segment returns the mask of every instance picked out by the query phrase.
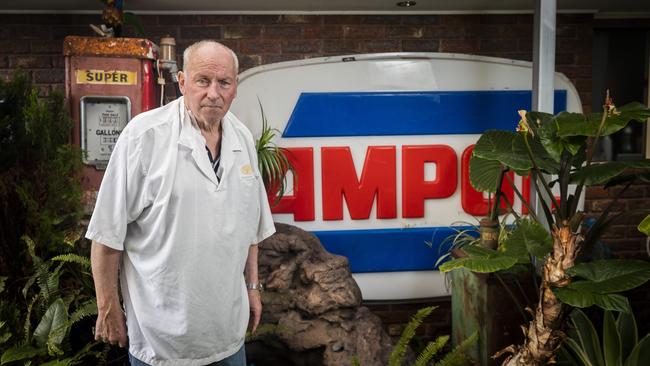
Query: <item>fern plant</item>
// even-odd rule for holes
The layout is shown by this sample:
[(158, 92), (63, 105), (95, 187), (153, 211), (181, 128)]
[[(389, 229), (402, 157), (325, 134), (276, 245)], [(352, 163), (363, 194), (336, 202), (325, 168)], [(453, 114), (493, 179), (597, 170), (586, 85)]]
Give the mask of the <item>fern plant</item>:
[(285, 193), (286, 187), (285, 178), (288, 171), (295, 173), (291, 164), (287, 157), (287, 151), (279, 146), (273, 141), (276, 135), (279, 131), (277, 129), (270, 127), (262, 105), (258, 98), (262, 120), (262, 131), (260, 136), (256, 143), (256, 149), (257, 153), (259, 170), (262, 177), (269, 196), (273, 198), (272, 204), (277, 204)]
[[(423, 320), (433, 312), (437, 308), (435, 305), (418, 310), (406, 326), (391, 353), (389, 359), (389, 366), (400, 366), (404, 363), (404, 359), (410, 342), (415, 335), (417, 328), (422, 324)], [(465, 340), (450, 352), (444, 356), (441, 360), (433, 364), (436, 366), (448, 366), (463, 365), (466, 360), (465, 352), (478, 340), (478, 335), (475, 333)], [(429, 342), (416, 358), (414, 366), (423, 366), (430, 365), (432, 360), (438, 353), (442, 349), (446, 346), (450, 337), (447, 335), (437, 337), (434, 341)]]

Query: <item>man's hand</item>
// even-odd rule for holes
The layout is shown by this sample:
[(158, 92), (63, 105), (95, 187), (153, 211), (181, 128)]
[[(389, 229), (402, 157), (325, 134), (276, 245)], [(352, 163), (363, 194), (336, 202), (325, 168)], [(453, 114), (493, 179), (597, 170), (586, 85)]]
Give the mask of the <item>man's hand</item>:
[(251, 334), (254, 334), (260, 322), (262, 313), (262, 309), (261, 294), (259, 290), (252, 290), (248, 289), (248, 295), (250, 307), (250, 312), (251, 316), (249, 322), (249, 327), (251, 331)]
[(95, 340), (105, 342), (114, 345), (118, 345), (123, 348), (126, 347), (127, 343), (126, 320), (123, 312), (119, 305), (114, 303), (108, 305), (107, 309), (99, 309), (95, 330)]

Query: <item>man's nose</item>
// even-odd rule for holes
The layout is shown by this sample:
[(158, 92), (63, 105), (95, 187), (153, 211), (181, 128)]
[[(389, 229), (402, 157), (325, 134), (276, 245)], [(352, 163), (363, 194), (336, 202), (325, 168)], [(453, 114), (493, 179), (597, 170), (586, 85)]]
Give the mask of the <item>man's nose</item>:
[(220, 95), (219, 90), (219, 85), (216, 83), (212, 83), (209, 87), (207, 97), (214, 100), (214, 99), (218, 99)]

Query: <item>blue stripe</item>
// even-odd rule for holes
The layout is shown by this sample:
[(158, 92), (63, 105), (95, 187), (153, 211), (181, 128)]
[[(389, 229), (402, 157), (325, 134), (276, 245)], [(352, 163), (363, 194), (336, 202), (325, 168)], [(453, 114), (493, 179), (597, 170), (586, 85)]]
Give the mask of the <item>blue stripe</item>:
[(472, 229), (466, 226), (455, 226), (453, 227), (441, 227), (390, 229), (361, 230), (321, 231), (312, 232), (319, 238), (325, 249), (332, 253), (345, 256), (349, 259), (352, 272), (380, 272), (433, 270), (437, 260), (449, 250), (453, 236), (461, 230)]
[[(488, 129), (514, 130), (519, 120), (517, 110), (523, 109), (530, 110), (532, 95), (531, 91), (498, 91), (399, 92), (302, 93), (299, 98), (283, 133), (283, 137), (385, 136), (392, 135), (478, 134)], [(566, 110), (567, 90), (556, 90), (555, 95), (555, 113)]]

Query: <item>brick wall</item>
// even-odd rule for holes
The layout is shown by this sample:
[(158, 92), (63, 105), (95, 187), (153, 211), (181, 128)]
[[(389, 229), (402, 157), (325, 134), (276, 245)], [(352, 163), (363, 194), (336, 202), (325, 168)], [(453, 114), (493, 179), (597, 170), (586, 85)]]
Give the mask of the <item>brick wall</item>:
[[(211, 38), (222, 41), (239, 54), (242, 70), (268, 63), (340, 54), (404, 51), (466, 53), (532, 61), (532, 15), (248, 15), (140, 15), (147, 37), (157, 43), (162, 36), (169, 35), (176, 37), (179, 55), (186, 46), (200, 39)], [(7, 77), (13, 69), (19, 68), (28, 71), (43, 95), (54, 89), (62, 90), (64, 81), (64, 63), (61, 55), (63, 38), (67, 35), (93, 35), (87, 24), (99, 22), (99, 15), (41, 14), (0, 14), (0, 77)], [(591, 100), (591, 52), (593, 20), (591, 15), (559, 15), (557, 24), (557, 70), (565, 74), (575, 83), (587, 111)], [(134, 33), (127, 29), (127, 36)]]

